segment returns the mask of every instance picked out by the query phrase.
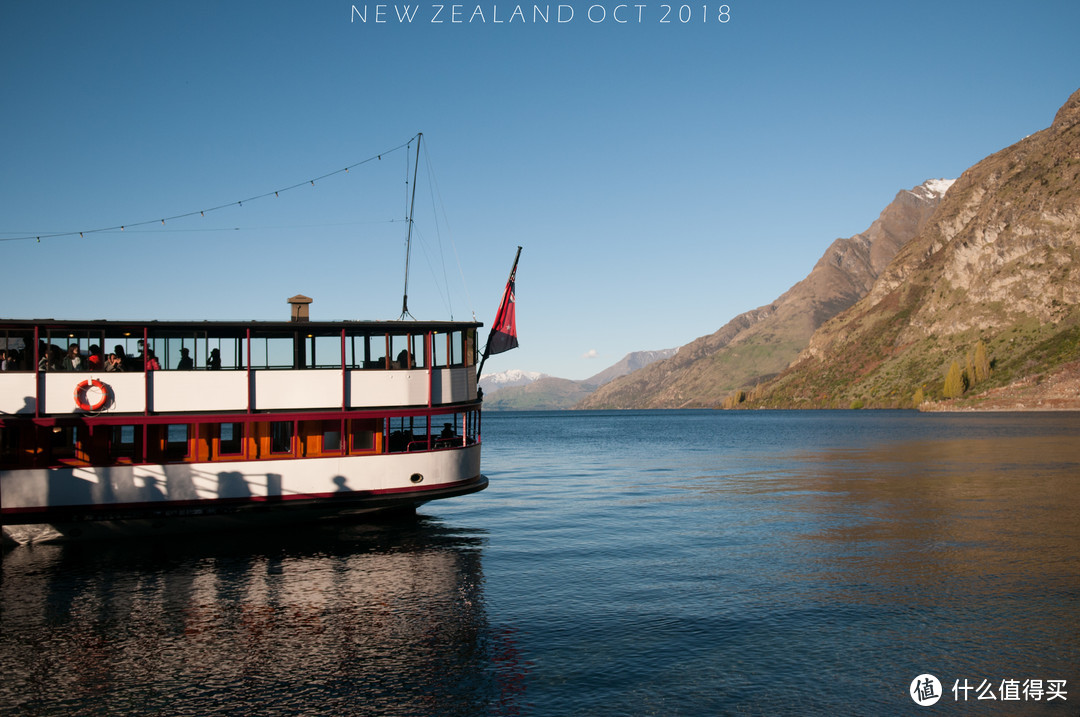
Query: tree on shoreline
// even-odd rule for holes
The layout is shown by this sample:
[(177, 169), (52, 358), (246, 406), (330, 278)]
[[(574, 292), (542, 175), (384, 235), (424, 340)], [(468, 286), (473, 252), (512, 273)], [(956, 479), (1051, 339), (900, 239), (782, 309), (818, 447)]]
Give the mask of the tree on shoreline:
[(981, 340), (976, 343), (973, 361), (974, 373), (972, 383), (979, 383), (984, 381), (990, 377), (990, 362), (988, 358), (985, 344)]
[(962, 396), (966, 388), (963, 373), (957, 361), (954, 360), (951, 364), (945, 379), (943, 394), (946, 398), (956, 398)]

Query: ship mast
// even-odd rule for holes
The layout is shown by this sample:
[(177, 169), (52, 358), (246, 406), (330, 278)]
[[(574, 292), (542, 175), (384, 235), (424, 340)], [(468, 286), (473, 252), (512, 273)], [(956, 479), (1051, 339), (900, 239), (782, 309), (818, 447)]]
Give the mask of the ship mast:
[(407, 219), (408, 228), (407, 233), (404, 286), (402, 312), (399, 320), (406, 318), (414, 318), (409, 312), (407, 303), (408, 299), (407, 295), (408, 289), (409, 271), (411, 247), (411, 237), (413, 225), (413, 214), (415, 202), (416, 185), (420, 151), (420, 145), (422, 137), (422, 133), (417, 133), (417, 148), (412, 187), (410, 204)]

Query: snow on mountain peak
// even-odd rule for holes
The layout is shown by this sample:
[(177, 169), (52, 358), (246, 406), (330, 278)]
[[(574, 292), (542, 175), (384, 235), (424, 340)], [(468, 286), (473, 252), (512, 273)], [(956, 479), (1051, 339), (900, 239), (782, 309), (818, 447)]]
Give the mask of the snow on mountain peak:
[(911, 193), (927, 198), (941, 198), (956, 180), (954, 179), (939, 179), (930, 179), (926, 181), (921, 185), (913, 189)]
[(513, 368), (509, 370), (501, 371), (497, 374), (489, 374), (481, 378), (481, 384), (487, 392), (506, 388), (512, 385), (523, 385), (544, 377), (547, 374), (541, 374), (540, 371), (524, 371), (518, 368)]

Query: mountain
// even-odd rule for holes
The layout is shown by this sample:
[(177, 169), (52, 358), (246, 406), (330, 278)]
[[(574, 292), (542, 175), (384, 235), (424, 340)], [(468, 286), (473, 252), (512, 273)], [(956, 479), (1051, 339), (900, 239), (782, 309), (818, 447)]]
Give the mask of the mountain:
[(849, 238), (835, 240), (807, 276), (772, 303), (737, 316), (713, 334), (698, 339), (680, 349), (677, 354), (610, 383), (583, 400), (576, 408), (674, 408), (719, 406), (734, 390), (766, 380), (785, 369), (807, 345), (812, 333), (827, 320), (856, 302), (869, 291), (875, 279), (904, 244), (913, 238), (926, 223), (952, 181), (930, 180), (912, 189), (899, 192), (866, 231)]
[(546, 376), (526, 385), (506, 388), (491, 396), (485, 394), (484, 408), (488, 410), (559, 410), (568, 408), (579, 402), (596, 388), (581, 381)]
[(679, 350), (675, 349), (637, 351), (626, 355), (622, 360), (582, 382), (585, 384), (598, 387), (645, 367), (657, 361), (671, 357)]
[(1080, 89), (1058, 111), (1050, 127), (992, 155), (967, 170), (952, 186), (926, 226), (890, 262), (865, 298), (820, 327), (792, 367), (757, 393), (750, 405), (788, 407), (904, 406), (941, 399), (977, 405), (1010, 406), (1009, 395), (1027, 395), (1034, 384), (1059, 387), (1033, 394), (1080, 408), (1075, 388), (1080, 346)]
[(539, 372), (533, 372), (514, 369), (498, 373), (483, 376), (478, 383), (487, 397), (504, 388), (527, 385), (546, 376)]
[[(485, 392), (485, 408), (492, 410), (557, 410), (570, 408), (585, 398), (600, 386), (649, 364), (673, 355), (676, 349), (653, 351), (639, 351), (630, 353), (617, 363), (587, 379), (577, 381), (553, 377), (533, 372), (510, 371), (483, 378), (480, 383)], [(497, 390), (497, 396), (490, 395)]]

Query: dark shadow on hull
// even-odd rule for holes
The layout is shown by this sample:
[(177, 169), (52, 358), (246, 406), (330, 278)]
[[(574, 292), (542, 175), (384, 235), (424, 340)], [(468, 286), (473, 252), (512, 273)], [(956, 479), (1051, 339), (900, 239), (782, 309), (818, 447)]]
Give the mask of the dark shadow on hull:
[(166, 505), (158, 503), (110, 507), (91, 511), (84, 508), (63, 509), (50, 512), (49, 516), (19, 516), (19, 523), (8, 519), (5, 527), (5, 545), (31, 542), (44, 543), (89, 540), (127, 539), (146, 536), (209, 533), (275, 532), (293, 526), (300, 527), (323, 523), (388, 523), (415, 520), (416, 508), (430, 501), (465, 495), (483, 490), (489, 484), (486, 476), (481, 475), (471, 480), (435, 490), (392, 494), (377, 494), (366, 492), (337, 493), (327, 497), (286, 501), (241, 499), (205, 501)]

